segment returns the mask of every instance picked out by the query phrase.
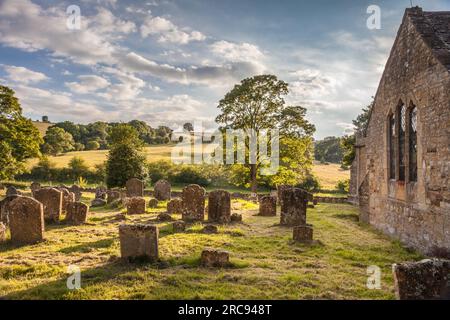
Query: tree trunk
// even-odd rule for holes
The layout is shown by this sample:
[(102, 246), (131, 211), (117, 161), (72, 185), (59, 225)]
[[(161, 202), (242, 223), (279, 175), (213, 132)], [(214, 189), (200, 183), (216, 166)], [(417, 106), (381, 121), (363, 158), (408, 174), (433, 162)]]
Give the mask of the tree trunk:
[(256, 164), (250, 164), (250, 168), (251, 186), (251, 192), (253, 193), (257, 193), (257, 168)]

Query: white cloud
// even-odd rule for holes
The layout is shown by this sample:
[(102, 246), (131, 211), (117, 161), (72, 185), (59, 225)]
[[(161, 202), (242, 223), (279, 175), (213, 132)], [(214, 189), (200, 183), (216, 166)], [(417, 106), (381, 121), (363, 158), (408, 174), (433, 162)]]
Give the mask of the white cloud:
[(2, 65), (5, 71), (6, 71), (8, 75), (7, 78), (15, 82), (26, 84), (31, 83), (35, 83), (49, 79), (46, 75), (40, 72), (36, 72), (28, 69), (24, 67), (12, 66), (6, 65)]
[(192, 41), (202, 41), (206, 39), (205, 35), (198, 31), (190, 31), (185, 29), (181, 29), (169, 20), (165, 18), (161, 17), (150, 17), (145, 20), (140, 29), (143, 39), (150, 35), (158, 37), (158, 42), (165, 42), (181, 44), (186, 44)]
[(212, 52), (218, 56), (230, 61), (259, 61), (263, 59), (264, 55), (257, 46), (249, 43), (241, 43), (239, 44), (221, 40), (223, 41), (217, 41), (210, 45)]
[(110, 85), (109, 81), (101, 77), (94, 75), (81, 75), (77, 77), (80, 80), (77, 82), (66, 82), (65, 85), (73, 92), (81, 94), (85, 94), (94, 92), (105, 88)]

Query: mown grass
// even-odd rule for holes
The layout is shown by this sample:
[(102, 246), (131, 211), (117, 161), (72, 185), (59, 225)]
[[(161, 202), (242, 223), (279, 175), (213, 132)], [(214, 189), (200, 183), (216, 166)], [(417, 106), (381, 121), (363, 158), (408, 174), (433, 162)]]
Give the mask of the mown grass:
[[(394, 299), (391, 263), (422, 258), (417, 254), (406, 250), (397, 242), (391, 240), (367, 226), (360, 225), (357, 221), (357, 208), (343, 204), (319, 204), (313, 209), (308, 209), (308, 222), (313, 224), (316, 243), (312, 245), (299, 244), (292, 241), (292, 229), (279, 226), (279, 217), (257, 217), (257, 205), (240, 200), (232, 203), (232, 211), (243, 214), (243, 222), (219, 227), (219, 234), (201, 234), (202, 224), (191, 225), (186, 232), (173, 234), (170, 223), (157, 222), (156, 217), (157, 213), (164, 210), (164, 204), (144, 215), (128, 216), (126, 223), (139, 222), (157, 224), (160, 229), (160, 261), (153, 263), (130, 263), (122, 261), (119, 257), (118, 224), (123, 223), (115, 218), (121, 209), (114, 210), (102, 208), (93, 209), (87, 224), (81, 226), (51, 225), (46, 227), (45, 242), (29, 246), (16, 247), (9, 243), (0, 244), (0, 297), (8, 299)], [(204, 247), (221, 248), (230, 251), (231, 267), (222, 269), (211, 269), (200, 267), (199, 262), (200, 253)], [(366, 289), (366, 268), (371, 265), (378, 265), (382, 271), (382, 287), (379, 291)], [(82, 271), (82, 288), (78, 290), (67, 290), (67, 267), (70, 263), (79, 266)], [(83, 201), (88, 201), (92, 196), (87, 194)]]

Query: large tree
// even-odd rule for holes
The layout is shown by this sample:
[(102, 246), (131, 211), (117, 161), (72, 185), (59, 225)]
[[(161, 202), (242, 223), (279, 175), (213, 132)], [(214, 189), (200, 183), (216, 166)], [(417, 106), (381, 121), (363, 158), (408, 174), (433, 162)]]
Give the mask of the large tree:
[[(234, 130), (242, 130), (249, 138), (244, 147), (247, 155), (249, 154), (249, 140), (254, 139), (253, 135), (258, 135), (264, 130), (279, 129), (280, 148), (287, 148), (280, 151), (280, 166), (284, 165), (290, 170), (301, 170), (302, 163), (293, 162), (295, 155), (288, 151), (298, 149), (300, 141), (310, 140), (316, 128), (305, 119), (306, 109), (299, 106), (287, 106), (284, 99), (288, 92), (288, 84), (273, 75), (258, 75), (243, 80), (238, 84), (220, 100), (218, 107), (221, 112), (216, 118), (216, 122)], [(250, 183), (252, 192), (256, 192), (258, 183), (258, 170), (265, 165), (259, 147), (256, 153), (256, 161), (247, 165), (250, 171)], [(312, 157), (309, 146), (305, 152), (307, 158)]]
[(27, 159), (40, 156), (39, 146), (42, 142), (38, 129), (33, 125), (31, 121), (22, 115), (22, 109), (14, 91), (8, 87), (0, 85), (0, 179), (10, 179), (24, 170), (24, 164)]
[(41, 148), (43, 153), (55, 156), (59, 154), (64, 153), (75, 150), (75, 143), (71, 134), (67, 132), (63, 129), (59, 127), (52, 127), (48, 129), (44, 138), (44, 143)]
[(133, 178), (145, 179), (147, 176), (146, 159), (142, 151), (143, 142), (140, 140), (138, 132), (132, 126), (125, 124), (120, 124), (112, 129), (109, 136), (110, 142), (110, 149), (106, 165), (106, 183), (109, 188), (118, 187), (124, 187), (128, 179)]

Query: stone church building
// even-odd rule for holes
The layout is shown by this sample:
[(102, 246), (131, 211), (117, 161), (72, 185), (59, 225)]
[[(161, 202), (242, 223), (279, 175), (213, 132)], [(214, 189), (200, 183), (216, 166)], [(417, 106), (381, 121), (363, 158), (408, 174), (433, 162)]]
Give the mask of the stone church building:
[(351, 171), (350, 200), (360, 206), (360, 220), (369, 223), (383, 232), (428, 255), (437, 256), (450, 256), (450, 12), (424, 12), (419, 6), (406, 10), (377, 91), (367, 126), (362, 133), (357, 134), (356, 155)]

